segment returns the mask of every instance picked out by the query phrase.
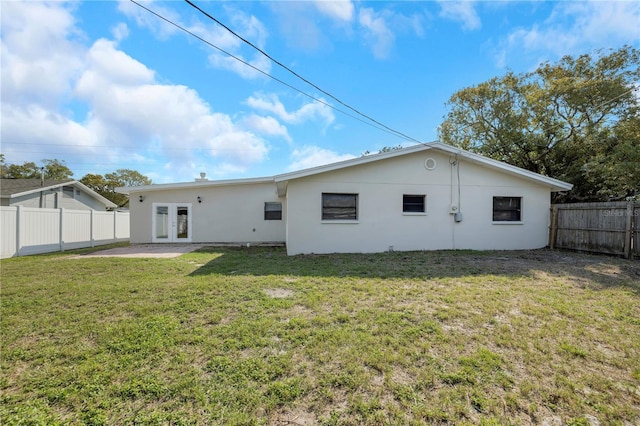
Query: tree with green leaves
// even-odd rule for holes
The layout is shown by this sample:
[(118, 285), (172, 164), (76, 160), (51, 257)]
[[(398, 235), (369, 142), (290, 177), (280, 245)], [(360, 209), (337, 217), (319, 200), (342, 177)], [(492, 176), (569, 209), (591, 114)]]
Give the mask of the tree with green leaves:
[(448, 102), (449, 111), (438, 131), (441, 141), (532, 171), (574, 183), (574, 189), (564, 201), (621, 199), (640, 195), (640, 182), (638, 178), (640, 143), (638, 128), (640, 106), (638, 89), (640, 50), (627, 46), (614, 51), (599, 51), (593, 55), (585, 54), (576, 58), (565, 55), (558, 63), (543, 63), (533, 72), (518, 74), (510, 73), (456, 92)]
[(102, 196), (106, 198), (111, 200), (110, 195), (111, 191), (108, 184), (106, 180), (103, 175), (97, 174), (93, 174), (89, 173), (84, 176), (80, 179), (80, 182)]
[(119, 169), (112, 173), (108, 173), (104, 175), (88, 174), (79, 180), (88, 187), (121, 207), (128, 205), (128, 199), (127, 195), (114, 192), (117, 187), (149, 185), (152, 183), (151, 179), (134, 170), (126, 169)]
[(39, 179), (44, 175), (44, 179), (66, 180), (72, 178), (73, 173), (66, 165), (64, 160), (61, 161), (56, 159), (42, 159), (42, 166), (38, 166), (35, 162), (25, 162), (21, 165), (15, 164), (6, 164), (4, 160), (4, 155), (2, 155), (2, 178), (19, 179)]
[(5, 177), (7, 173), (7, 165), (5, 159), (5, 155), (1, 153), (0, 154), (0, 178), (5, 178)]
[[(386, 146), (379, 150), (377, 153), (384, 153), (393, 151), (398, 150), (403, 148), (402, 145), (398, 145), (396, 146)], [(363, 156), (369, 155), (372, 153), (368, 150), (364, 152), (360, 155)]]
[(589, 186), (594, 194), (603, 199), (616, 199), (621, 198), (621, 194), (626, 198), (640, 199), (640, 116), (621, 120), (599, 138), (599, 149), (588, 156), (589, 161), (583, 165), (582, 170), (584, 176), (585, 184)]

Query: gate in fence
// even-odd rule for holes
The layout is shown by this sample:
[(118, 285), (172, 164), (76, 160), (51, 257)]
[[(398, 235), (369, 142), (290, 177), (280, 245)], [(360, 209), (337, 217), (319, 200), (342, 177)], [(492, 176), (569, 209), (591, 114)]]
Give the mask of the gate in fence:
[(618, 255), (631, 259), (640, 257), (640, 202), (606, 202), (563, 204), (556, 204), (551, 206), (551, 214), (549, 244), (550, 248), (559, 248)]

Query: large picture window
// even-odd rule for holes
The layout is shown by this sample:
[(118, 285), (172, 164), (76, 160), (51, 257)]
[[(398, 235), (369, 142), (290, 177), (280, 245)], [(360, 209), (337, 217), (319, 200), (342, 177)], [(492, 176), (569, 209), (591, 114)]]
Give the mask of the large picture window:
[(409, 195), (405, 194), (403, 197), (403, 213), (426, 213), (426, 201), (425, 203), (426, 195)]
[(522, 197), (493, 197), (493, 222), (520, 222), (522, 219), (522, 214), (521, 210), (522, 204)]
[(358, 220), (358, 194), (322, 193), (322, 220)]
[(266, 202), (264, 208), (264, 220), (282, 220), (282, 203), (276, 202)]

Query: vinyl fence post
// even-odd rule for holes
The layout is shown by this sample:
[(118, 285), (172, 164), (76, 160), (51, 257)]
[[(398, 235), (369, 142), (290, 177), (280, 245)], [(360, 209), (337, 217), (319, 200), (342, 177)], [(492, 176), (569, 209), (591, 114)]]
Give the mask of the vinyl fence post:
[(23, 210), (23, 205), (17, 205), (16, 216), (16, 255), (18, 258), (21, 254), (22, 234)]
[(58, 210), (60, 215), (59, 222), (59, 242), (60, 252), (64, 251), (64, 208), (59, 208)]
[(94, 241), (94, 214), (95, 210), (91, 209), (90, 212), (91, 212), (90, 217), (90, 228), (89, 233), (90, 243), (90, 247), (94, 247), (95, 246)]

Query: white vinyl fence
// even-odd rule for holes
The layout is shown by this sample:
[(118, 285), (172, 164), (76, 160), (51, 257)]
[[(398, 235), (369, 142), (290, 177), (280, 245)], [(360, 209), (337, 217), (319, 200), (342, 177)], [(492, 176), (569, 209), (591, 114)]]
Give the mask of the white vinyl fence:
[(129, 213), (119, 212), (105, 212), (90, 210), (48, 209), (18, 206), (16, 207), (0, 207), (0, 233), (1, 249), (0, 258), (5, 258), (94, 246), (129, 240)]

